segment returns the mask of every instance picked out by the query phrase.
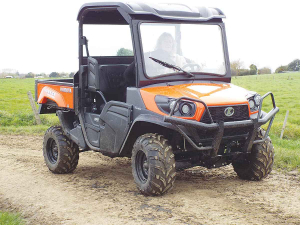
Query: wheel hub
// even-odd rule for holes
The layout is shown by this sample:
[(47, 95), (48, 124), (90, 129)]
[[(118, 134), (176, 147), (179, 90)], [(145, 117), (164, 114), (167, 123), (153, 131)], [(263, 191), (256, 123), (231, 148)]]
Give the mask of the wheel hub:
[(144, 160), (143, 165), (143, 169), (146, 175), (148, 176), (148, 172), (149, 168), (147, 160), (148, 159)]
[(55, 140), (51, 138), (52, 139), (49, 139), (47, 146), (47, 151), (48, 157), (50, 162), (54, 164), (57, 162), (58, 156), (58, 147)]
[(141, 150), (137, 153), (136, 158), (136, 168), (137, 174), (140, 180), (144, 183), (147, 181), (148, 177), (149, 169), (149, 165), (148, 160), (146, 154), (142, 151)]

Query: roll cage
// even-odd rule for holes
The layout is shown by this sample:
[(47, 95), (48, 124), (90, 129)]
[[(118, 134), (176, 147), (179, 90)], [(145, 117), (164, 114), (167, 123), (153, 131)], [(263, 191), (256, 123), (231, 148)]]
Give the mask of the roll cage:
[[(165, 83), (171, 81), (178, 81), (187, 80), (187, 78), (181, 75), (174, 75), (170, 77), (159, 77), (152, 79), (146, 76), (145, 71), (145, 67), (143, 57), (143, 53), (141, 41), (140, 26), (143, 23), (184, 23), (207, 24), (219, 25), (221, 27), (226, 71), (225, 75), (221, 77), (213, 76), (208, 74), (204, 74), (194, 79), (217, 81), (230, 82), (231, 78), (230, 65), (225, 30), (225, 26), (222, 20), (225, 16), (223, 12), (217, 8), (195, 7), (189, 7), (178, 4), (163, 4), (163, 8), (158, 4), (131, 3), (125, 4), (126, 3), (103, 2), (101, 3), (90, 3), (83, 5), (79, 11), (77, 18), (79, 22), (79, 76), (77, 79), (83, 80), (82, 75), (86, 69), (88, 64), (88, 57), (83, 56), (84, 47), (87, 47), (87, 43), (86, 39), (83, 35), (83, 25), (86, 24), (128, 25), (130, 26), (134, 56), (132, 57), (125, 56), (121, 57), (92, 56), (98, 61), (99, 65), (104, 64), (108, 61), (118, 64), (129, 64), (134, 62), (135, 66), (136, 83), (135, 87), (142, 87), (159, 83)], [(177, 31), (177, 38), (178, 40), (178, 29)]]

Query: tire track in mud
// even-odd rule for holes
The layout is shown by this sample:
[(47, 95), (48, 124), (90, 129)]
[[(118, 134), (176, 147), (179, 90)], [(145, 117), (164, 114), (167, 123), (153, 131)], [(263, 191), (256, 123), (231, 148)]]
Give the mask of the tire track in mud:
[(199, 167), (178, 173), (174, 188), (168, 194), (161, 197), (145, 197), (138, 192), (132, 177), (130, 160), (122, 158), (111, 159), (98, 153), (90, 152), (81, 153), (78, 167), (72, 174), (62, 175), (53, 175), (44, 164), (42, 153), (42, 137), (20, 136), (8, 136), (0, 135), (0, 202), (7, 202), (13, 208), (21, 211), (30, 224), (276, 224), (300, 224), (300, 184), (299, 177), (285, 175), (274, 170), (269, 177), (260, 182), (245, 181), (238, 179), (231, 166), (210, 170)]

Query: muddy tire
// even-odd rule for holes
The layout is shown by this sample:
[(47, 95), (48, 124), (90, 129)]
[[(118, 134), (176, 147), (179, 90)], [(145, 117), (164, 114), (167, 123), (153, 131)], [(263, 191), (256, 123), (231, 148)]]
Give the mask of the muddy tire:
[(50, 171), (54, 173), (61, 174), (69, 173), (73, 172), (76, 168), (78, 164), (79, 156), (79, 149), (77, 145), (67, 137), (65, 136), (61, 127), (59, 126), (54, 126), (49, 128), (46, 132), (44, 137), (43, 148), (43, 153), (46, 164)]
[(147, 196), (155, 196), (162, 195), (168, 191), (172, 188), (175, 180), (176, 175), (175, 164), (175, 160), (171, 145), (169, 145), (167, 140), (161, 135), (149, 133), (141, 136), (137, 139), (134, 145), (132, 155), (132, 171), (135, 182), (137, 186), (141, 193)]
[[(234, 162), (232, 163), (235, 171), (237, 174), (241, 179), (250, 180), (255, 180), (257, 181), (262, 179), (268, 176), (272, 170), (274, 159), (274, 148), (272, 144), (271, 139), (268, 137), (264, 142), (253, 145), (250, 156), (243, 162)], [(256, 140), (261, 140), (266, 132), (263, 129), (259, 128), (257, 135)]]

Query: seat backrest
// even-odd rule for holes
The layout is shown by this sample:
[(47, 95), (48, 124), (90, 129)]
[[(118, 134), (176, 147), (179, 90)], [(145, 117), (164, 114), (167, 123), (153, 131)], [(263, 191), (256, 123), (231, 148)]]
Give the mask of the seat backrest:
[(87, 80), (88, 90), (92, 91), (96, 91), (99, 90), (99, 65), (97, 60), (91, 57), (88, 57), (88, 78)]
[(115, 64), (113, 65), (100, 65), (99, 68), (99, 90), (101, 91), (105, 94), (110, 94), (121, 91), (121, 90), (125, 88), (126, 84), (123, 74), (126, 69), (129, 66), (125, 64)]
[(89, 56), (88, 61), (88, 89), (91, 91), (100, 91), (104, 93), (105, 94), (114, 94), (121, 91), (125, 88), (126, 84), (125, 79), (123, 75), (124, 72), (128, 66), (127, 64), (117, 64), (99, 65), (97, 60)]

